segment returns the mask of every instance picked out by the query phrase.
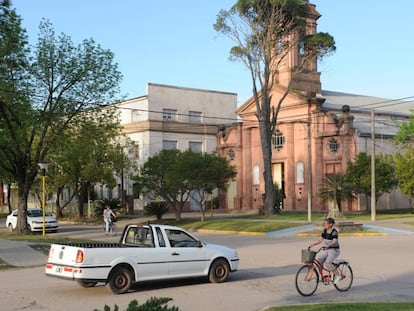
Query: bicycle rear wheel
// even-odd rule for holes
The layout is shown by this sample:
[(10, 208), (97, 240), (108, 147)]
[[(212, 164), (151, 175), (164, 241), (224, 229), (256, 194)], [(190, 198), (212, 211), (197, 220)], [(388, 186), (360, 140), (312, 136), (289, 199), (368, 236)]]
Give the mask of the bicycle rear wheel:
[(295, 282), (296, 288), (299, 294), (303, 296), (310, 296), (314, 294), (318, 286), (319, 281), (319, 277), (318, 272), (314, 269), (312, 265), (303, 265), (298, 271), (296, 275)]
[(349, 289), (352, 285), (353, 281), (353, 272), (351, 266), (347, 263), (343, 262), (338, 264), (337, 269), (340, 274), (343, 278), (336, 284), (334, 284), (335, 288), (339, 291), (343, 292), (349, 290)]

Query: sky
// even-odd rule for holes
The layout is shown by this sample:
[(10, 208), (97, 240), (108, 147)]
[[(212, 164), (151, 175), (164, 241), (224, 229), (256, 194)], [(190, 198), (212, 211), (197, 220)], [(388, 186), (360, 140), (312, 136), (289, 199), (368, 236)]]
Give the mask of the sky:
[[(36, 42), (39, 23), (43, 18), (51, 21), (57, 33), (64, 33), (70, 36), (75, 43), (80, 43), (83, 39), (90, 38), (115, 53), (115, 59), (123, 76), (120, 92), (128, 98), (145, 95), (147, 82), (238, 93), (239, 106), (250, 97), (252, 88), (249, 73), (241, 63), (229, 62), (228, 57), (232, 42), (214, 31), (213, 26), (219, 9), (229, 9), (236, 0), (37, 0), (12, 0), (12, 4), (23, 19), (23, 27), (27, 30), (31, 44)], [(412, 16), (414, 1), (410, 0), (380, 1), (376, 0), (311, 0), (322, 15), (318, 22), (318, 31), (327, 32), (334, 36), (338, 52), (319, 63), (323, 89), (394, 99), (413, 96), (414, 46)]]

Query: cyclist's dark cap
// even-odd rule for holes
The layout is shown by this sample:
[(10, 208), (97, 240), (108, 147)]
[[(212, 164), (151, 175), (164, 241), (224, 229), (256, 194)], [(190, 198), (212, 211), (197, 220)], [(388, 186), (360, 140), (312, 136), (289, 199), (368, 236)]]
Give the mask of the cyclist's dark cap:
[(335, 220), (333, 218), (329, 217), (330, 218), (326, 218), (325, 221), (328, 223), (333, 225), (334, 223), (335, 225)]

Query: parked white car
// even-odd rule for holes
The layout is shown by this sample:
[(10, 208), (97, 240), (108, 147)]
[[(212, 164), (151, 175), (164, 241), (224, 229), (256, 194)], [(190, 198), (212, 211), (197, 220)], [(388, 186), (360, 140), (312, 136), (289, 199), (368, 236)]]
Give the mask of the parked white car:
[[(27, 217), (28, 229), (33, 232), (41, 232), (43, 229), (43, 210), (38, 208), (27, 209)], [(50, 231), (55, 232), (58, 230), (58, 222), (53, 216), (46, 212), (45, 217), (45, 227), (46, 231)], [(16, 229), (17, 222), (18, 210), (14, 210), (11, 214), (7, 216), (6, 221), (6, 227), (11, 231)]]
[(161, 225), (128, 225), (124, 230), (119, 243), (101, 243), (51, 244), (48, 260), (45, 269), (46, 275), (71, 280), (75, 280), (83, 287), (92, 287), (99, 283), (104, 283), (111, 292), (118, 294), (127, 292), (135, 282), (197, 277), (206, 277), (211, 282), (217, 283), (226, 281), (230, 273), (238, 270), (239, 258), (235, 250), (227, 247), (202, 242), (183, 229), (177, 227)]

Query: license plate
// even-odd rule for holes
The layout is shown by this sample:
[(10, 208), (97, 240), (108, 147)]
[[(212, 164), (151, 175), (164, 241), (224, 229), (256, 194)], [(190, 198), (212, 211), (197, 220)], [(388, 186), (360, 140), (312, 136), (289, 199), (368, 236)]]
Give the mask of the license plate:
[(61, 273), (62, 272), (62, 268), (60, 267), (56, 267), (55, 272), (57, 273)]

